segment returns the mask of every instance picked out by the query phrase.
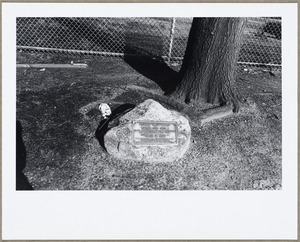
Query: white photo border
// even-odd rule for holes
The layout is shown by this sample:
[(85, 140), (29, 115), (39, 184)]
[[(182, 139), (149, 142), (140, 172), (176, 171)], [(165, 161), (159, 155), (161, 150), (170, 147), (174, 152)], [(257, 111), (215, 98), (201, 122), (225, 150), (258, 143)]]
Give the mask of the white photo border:
[[(298, 136), (297, 127), (297, 79), (297, 53), (297, 3), (179, 3), (146, 3), (142, 4), (100, 3), (2, 3), (2, 238), (6, 240), (48, 240), (58, 239), (62, 240), (123, 239), (174, 239), (178, 240), (197, 239), (297, 239), (297, 140)], [(282, 16), (282, 48), (283, 136), (283, 182), (282, 190), (270, 191), (15, 191), (15, 150), (16, 90), (16, 17), (189, 17), (253, 17)]]

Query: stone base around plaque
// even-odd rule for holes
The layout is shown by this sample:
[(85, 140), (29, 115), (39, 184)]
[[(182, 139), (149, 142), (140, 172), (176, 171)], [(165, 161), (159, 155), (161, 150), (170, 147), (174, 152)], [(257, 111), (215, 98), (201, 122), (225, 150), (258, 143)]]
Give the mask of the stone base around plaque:
[(188, 149), (190, 143), (191, 131), (188, 119), (181, 114), (175, 111), (166, 109), (160, 104), (152, 99), (148, 99), (120, 118), (119, 125), (111, 129), (105, 134), (104, 139), (105, 148), (109, 154), (118, 159), (133, 160), (153, 163), (164, 162), (171, 162), (182, 157)]

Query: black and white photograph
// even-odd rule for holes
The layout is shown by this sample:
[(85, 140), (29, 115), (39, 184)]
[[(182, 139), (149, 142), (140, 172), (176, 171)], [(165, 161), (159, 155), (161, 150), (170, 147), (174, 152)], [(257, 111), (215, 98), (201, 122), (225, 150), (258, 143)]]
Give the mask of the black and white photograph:
[(15, 23), (15, 109), (10, 125), (15, 127), (15, 161), (13, 165), (15, 169), (14, 192), (19, 196), (23, 194), (28, 197), (37, 192), (59, 192), (65, 196), (71, 192), (84, 191), (102, 196), (106, 192), (118, 194), (122, 192), (138, 194), (153, 192), (175, 192), (180, 195), (184, 192), (222, 192), (229, 196), (234, 192), (256, 192), (260, 194), (279, 194), (285, 190), (283, 147), (283, 122), (289, 120), (283, 109), (284, 98), (283, 83), (290, 80), (284, 79), (283, 41), (287, 41), (283, 31), (284, 14), (275, 11), (233, 15), (192, 15), (193, 11), (186, 16), (170, 11), (159, 15), (148, 13), (144, 16), (89, 15), (85, 16), (65, 14), (56, 14), (15, 15)]
[(57, 190), (225, 190), (282, 189), (282, 152), (281, 29), (281, 17), (263, 17), (253, 18), (149, 18), (17, 18), (17, 164), (16, 189)]

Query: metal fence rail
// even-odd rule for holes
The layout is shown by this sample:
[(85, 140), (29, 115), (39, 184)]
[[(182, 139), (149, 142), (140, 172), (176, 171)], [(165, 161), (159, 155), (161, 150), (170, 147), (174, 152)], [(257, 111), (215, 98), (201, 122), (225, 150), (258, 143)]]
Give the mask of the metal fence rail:
[[(183, 58), (186, 46), (192, 18), (17, 18), (17, 49), (25, 49), (35, 51), (64, 52), (82, 54), (92, 54), (110, 56), (139, 55), (155, 56), (163, 59), (169, 63), (174, 62), (180, 62)], [(246, 65), (263, 65), (281, 67), (281, 22), (280, 18), (247, 18), (239, 59), (239, 63)]]

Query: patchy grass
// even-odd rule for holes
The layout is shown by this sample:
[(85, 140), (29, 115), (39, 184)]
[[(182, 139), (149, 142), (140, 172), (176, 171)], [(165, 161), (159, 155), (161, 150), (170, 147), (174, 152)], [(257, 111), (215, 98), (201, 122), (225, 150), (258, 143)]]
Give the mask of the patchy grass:
[(26, 166), (23, 172), (34, 189), (39, 190), (240, 190), (281, 189), (282, 171), (281, 146), (281, 77), (279, 72), (274, 75), (254, 69), (249, 72), (241, 73), (237, 82), (241, 94), (245, 100), (241, 108), (241, 112), (201, 126), (196, 113), (208, 105), (194, 105), (187, 112), (192, 130), (191, 146), (183, 158), (171, 163), (150, 164), (138, 162), (116, 160), (105, 152), (94, 135), (100, 122), (99, 103), (104, 102), (111, 103), (112, 110), (124, 103), (137, 104), (151, 97), (151, 92), (147, 93), (132, 89), (132, 85), (142, 86), (161, 94), (160, 81), (155, 82), (161, 70), (153, 68), (150, 61), (147, 68), (153, 71), (143, 75), (122, 59), (117, 58), (113, 59), (100, 57), (66, 56), (55, 54), (39, 54), (19, 52), (17, 56), (17, 63), (66, 63), (75, 62), (88, 63), (89, 69), (47, 69), (46, 70), (17, 68), (17, 117), (23, 128), (23, 139), (26, 149)]

